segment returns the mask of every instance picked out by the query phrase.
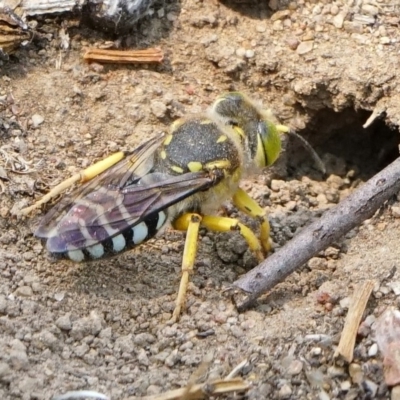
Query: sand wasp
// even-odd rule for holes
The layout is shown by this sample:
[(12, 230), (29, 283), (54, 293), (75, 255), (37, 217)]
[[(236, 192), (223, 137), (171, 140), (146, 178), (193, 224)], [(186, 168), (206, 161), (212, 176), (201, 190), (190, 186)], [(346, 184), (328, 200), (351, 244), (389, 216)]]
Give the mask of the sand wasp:
[[(25, 214), (79, 180), (83, 183), (69, 194), (64, 196), (42, 219), (34, 235), (45, 240), (48, 251), (59, 258), (66, 258), (76, 262), (90, 261), (119, 254), (140, 244), (159, 233), (169, 224), (175, 229), (187, 231), (182, 264), (182, 277), (173, 318), (177, 319), (183, 306), (190, 272), (194, 265), (200, 226), (219, 232), (238, 230), (260, 261), (270, 249), (269, 223), (265, 212), (239, 185), (241, 179), (270, 165), (278, 158), (281, 148), (280, 133), (289, 131), (287, 127), (274, 123), (270, 114), (240, 92), (229, 92), (217, 98), (206, 114), (177, 120), (172, 125), (169, 134), (147, 141), (129, 153), (117, 153), (97, 163), (55, 188), (34, 206), (24, 210)], [(215, 215), (222, 203), (230, 199), (244, 213), (257, 219), (261, 225), (259, 238), (247, 227), (235, 219)]]

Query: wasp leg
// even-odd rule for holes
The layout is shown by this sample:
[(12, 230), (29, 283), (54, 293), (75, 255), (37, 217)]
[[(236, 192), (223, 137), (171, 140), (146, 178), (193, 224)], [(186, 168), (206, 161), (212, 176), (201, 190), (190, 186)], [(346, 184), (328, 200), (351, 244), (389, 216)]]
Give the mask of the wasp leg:
[(21, 215), (26, 215), (40, 206), (46, 203), (56, 196), (63, 192), (77, 182), (84, 183), (91, 180), (101, 173), (108, 169), (121, 160), (126, 156), (123, 152), (118, 152), (90, 166), (84, 170), (65, 180), (55, 187), (48, 193), (32, 205), (23, 209), (18, 213)]
[(249, 248), (254, 252), (257, 258), (260, 262), (265, 258), (262, 251), (262, 247), (259, 240), (250, 228), (240, 222), (236, 219), (232, 218), (215, 216), (203, 216), (202, 218), (201, 225), (207, 229), (219, 232), (226, 232), (233, 231), (237, 230), (241, 234), (248, 244)]
[(174, 228), (180, 230), (186, 230), (187, 232), (182, 263), (182, 275), (175, 307), (172, 318), (173, 322), (178, 320), (185, 301), (189, 280), (189, 275), (191, 271), (193, 271), (197, 249), (197, 245), (199, 229), (202, 218), (199, 214), (187, 213), (178, 218), (174, 223)]
[(270, 227), (268, 219), (264, 210), (258, 205), (256, 201), (249, 196), (245, 191), (239, 188), (233, 197), (233, 202), (236, 207), (241, 211), (250, 216), (259, 220), (260, 224), (260, 239), (263, 250), (267, 253), (271, 250), (270, 233)]
[(177, 321), (180, 315), (184, 303), (188, 285), (189, 277), (189, 273), (193, 270), (197, 249), (197, 242), (199, 229), (200, 225), (210, 230), (221, 232), (226, 232), (238, 230), (248, 244), (250, 248), (256, 255), (259, 261), (263, 261), (264, 257), (260, 242), (254, 233), (248, 227), (241, 223), (237, 219), (215, 216), (202, 216), (192, 213), (186, 213), (173, 222), (173, 227), (178, 230), (187, 231), (182, 264), (182, 275), (175, 309), (172, 317), (172, 321)]

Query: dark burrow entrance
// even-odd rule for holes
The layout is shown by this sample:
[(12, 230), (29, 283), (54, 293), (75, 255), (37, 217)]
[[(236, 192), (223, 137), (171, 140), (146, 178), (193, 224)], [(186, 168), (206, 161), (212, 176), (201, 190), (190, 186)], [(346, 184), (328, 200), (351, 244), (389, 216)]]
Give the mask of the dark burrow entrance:
[[(335, 112), (329, 108), (315, 112), (304, 130), (298, 131), (313, 147), (326, 164), (328, 177), (331, 173), (341, 175), (345, 164), (347, 170), (353, 170), (359, 179), (365, 181), (382, 169), (399, 156), (400, 133), (396, 127), (390, 126), (386, 123), (384, 116), (376, 119), (367, 127), (362, 127), (370, 116), (372, 112), (363, 110), (355, 110), (350, 107), (340, 112)], [(287, 175), (297, 178), (302, 175), (313, 175), (312, 178), (323, 179), (322, 174), (317, 171), (316, 164), (310, 155), (294, 137), (287, 141), (286, 151), (287, 155)]]

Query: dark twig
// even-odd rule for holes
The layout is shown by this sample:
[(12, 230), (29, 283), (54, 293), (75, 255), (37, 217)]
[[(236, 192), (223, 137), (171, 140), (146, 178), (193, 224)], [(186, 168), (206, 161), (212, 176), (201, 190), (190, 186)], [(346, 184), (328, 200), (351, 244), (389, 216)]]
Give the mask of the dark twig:
[(290, 274), (305, 263), (311, 258), (345, 235), (349, 231), (373, 215), (391, 196), (400, 191), (400, 158), (397, 158), (394, 162), (377, 174), (335, 207), (325, 212), (320, 219), (306, 227), (302, 231), (283, 247), (241, 278), (234, 282), (235, 286), (246, 292), (245, 298), (237, 302), (238, 310), (242, 311), (251, 306), (256, 299), (282, 281)]

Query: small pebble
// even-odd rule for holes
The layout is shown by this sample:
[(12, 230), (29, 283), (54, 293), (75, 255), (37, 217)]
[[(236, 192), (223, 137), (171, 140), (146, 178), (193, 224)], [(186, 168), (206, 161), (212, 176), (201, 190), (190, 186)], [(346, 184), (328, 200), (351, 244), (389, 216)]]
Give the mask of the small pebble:
[(345, 376), (345, 373), (344, 368), (336, 366), (330, 366), (327, 371), (329, 376), (332, 378), (336, 378)]
[(341, 299), (339, 303), (341, 308), (348, 309), (351, 303), (351, 299), (350, 297), (346, 297), (342, 299)]
[(298, 360), (293, 360), (295, 361), (292, 361), (288, 368), (286, 372), (290, 375), (297, 375), (301, 372), (303, 368), (303, 364), (302, 362)]
[(150, 108), (152, 112), (157, 118), (161, 118), (165, 117), (167, 111), (167, 107), (166, 106), (163, 102), (155, 100), (151, 102), (150, 107)]
[(292, 389), (291, 388), (288, 384), (284, 384), (280, 389), (278, 393), (278, 397), (281, 399), (286, 399), (290, 397), (292, 393)]
[(277, 180), (273, 179), (270, 185), (272, 190), (276, 192), (277, 192), (284, 188), (286, 184), (283, 180)]
[(41, 125), (44, 121), (44, 117), (38, 114), (33, 114), (31, 118), (33, 127), (36, 128)]
[(256, 26), (256, 31), (260, 33), (264, 33), (265, 32), (267, 27), (266, 26), (265, 24), (260, 24)]
[(348, 391), (351, 387), (351, 382), (349, 381), (345, 381), (341, 382), (340, 386), (342, 391)]
[(339, 13), (339, 7), (335, 4), (331, 6), (330, 9), (330, 13), (335, 16), (336, 15)]
[(6, 313), (7, 305), (7, 301), (5, 297), (6, 296), (0, 295), (0, 314), (4, 314)]
[(392, 206), (391, 209), (392, 215), (396, 218), (400, 218), (400, 207), (398, 206)]
[(168, 21), (173, 22), (177, 19), (177, 15), (173, 13), (171, 13), (171, 12), (167, 14), (167, 19)]
[(65, 295), (65, 293), (63, 292), (58, 292), (54, 294), (54, 299), (57, 301), (62, 301), (64, 299)]
[(270, 0), (268, 4), (269, 8), (274, 11), (278, 9), (279, 5), (279, 0)]
[(363, 373), (362, 368), (359, 364), (353, 363), (349, 365), (349, 374), (354, 384), (361, 384), (364, 378), (364, 374)]
[(368, 351), (368, 356), (371, 357), (375, 357), (377, 355), (378, 351), (378, 347), (377, 343), (373, 343), (375, 344), (372, 344)]
[(280, 31), (284, 30), (283, 24), (281, 20), (277, 20), (275, 21), (274, 21), (272, 25), (272, 29), (275, 31)]
[(365, 385), (369, 392), (372, 399), (376, 398), (376, 394), (378, 389), (378, 385), (374, 382), (370, 380), (366, 379), (364, 382)]
[(145, 350), (144, 349), (140, 349), (137, 355), (137, 359), (140, 365), (142, 365), (146, 367), (149, 366), (149, 359), (147, 355)]
[(379, 12), (378, 6), (377, 8), (376, 6), (369, 4), (363, 4), (361, 8), (361, 11), (366, 14), (369, 15), (374, 16), (378, 14)]
[(322, 349), (319, 347), (313, 347), (310, 351), (310, 355), (314, 357), (320, 356), (322, 353)]
[(236, 50), (236, 55), (239, 57), (244, 57), (246, 53), (246, 50), (243, 48), (241, 47)]
[(298, 39), (294, 37), (289, 37), (286, 42), (288, 46), (291, 50), (296, 50), (300, 43)]
[(10, 352), (10, 361), (14, 369), (18, 370), (16, 371), (23, 370), (27, 370), (29, 365), (29, 360), (26, 352), (24, 351), (16, 350)]
[(298, 46), (296, 52), (300, 55), (302, 55), (312, 51), (314, 43), (313, 41), (304, 41), (306, 42), (301, 42)]
[(334, 26), (339, 29), (341, 29), (343, 26), (346, 15), (342, 13), (339, 13), (334, 17), (332, 21)]
[(250, 49), (248, 50), (246, 50), (245, 55), (245, 57), (249, 59), (254, 57), (255, 53), (254, 50)]
[(4, 362), (0, 362), (0, 382), (6, 380), (5, 378), (11, 374), (12, 372), (12, 371), (8, 364)]
[(172, 367), (180, 360), (180, 355), (179, 357), (178, 349), (174, 349), (170, 354), (165, 360), (165, 365), (171, 368)]
[(16, 289), (18, 290), (15, 291), (15, 295), (23, 297), (29, 297), (33, 295), (33, 291), (31, 287), (29, 286), (22, 286)]
[(57, 319), (55, 323), (58, 328), (62, 330), (68, 331), (71, 330), (72, 326), (72, 324), (70, 318), (70, 314), (67, 314)]

